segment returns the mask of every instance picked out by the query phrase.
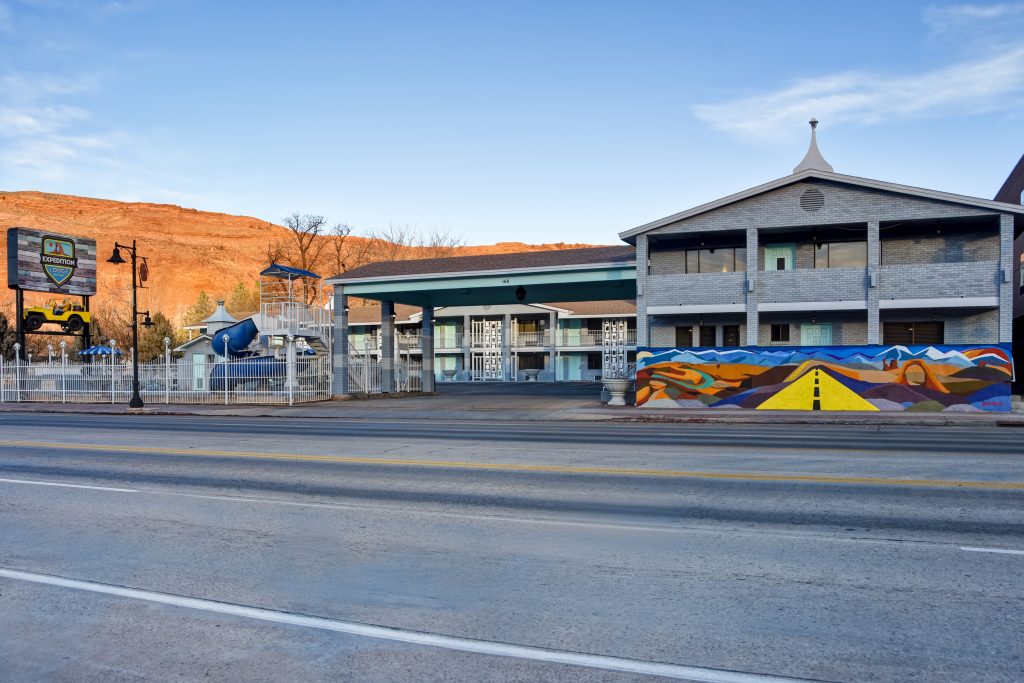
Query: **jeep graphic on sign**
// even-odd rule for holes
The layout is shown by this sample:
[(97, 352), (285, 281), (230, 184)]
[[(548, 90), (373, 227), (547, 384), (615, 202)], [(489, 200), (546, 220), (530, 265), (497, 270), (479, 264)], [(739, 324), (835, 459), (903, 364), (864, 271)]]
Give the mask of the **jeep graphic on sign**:
[(73, 275), (77, 266), (77, 261), (74, 242), (65, 238), (50, 236), (45, 236), (41, 243), (41, 252), (40, 259), (44, 272), (48, 279), (58, 287), (62, 287)]

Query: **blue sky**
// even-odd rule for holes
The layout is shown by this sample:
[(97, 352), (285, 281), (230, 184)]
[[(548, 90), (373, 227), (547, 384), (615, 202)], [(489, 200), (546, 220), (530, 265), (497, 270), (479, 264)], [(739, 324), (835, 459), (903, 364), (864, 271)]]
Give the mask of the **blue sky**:
[(806, 151), (808, 117), (818, 117), (821, 150), (838, 172), (991, 198), (1024, 149), (1024, 2), (965, 4), (897, 2), (465, 2), (203, 2), (196, 0), (0, 0), (0, 190), (31, 189), (126, 200), (163, 202), (278, 221), (293, 211), (320, 213), (363, 231), (393, 223), (452, 230), (474, 244), (501, 241), (613, 243), (617, 232), (790, 173)]

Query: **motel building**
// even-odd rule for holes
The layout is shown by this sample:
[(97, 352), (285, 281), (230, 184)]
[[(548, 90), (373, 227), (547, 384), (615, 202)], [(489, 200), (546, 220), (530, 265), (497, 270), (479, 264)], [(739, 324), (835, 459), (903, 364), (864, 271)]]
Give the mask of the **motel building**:
[[(1010, 344), (1014, 326), (1014, 298), (1024, 290), (1024, 257), (1014, 251), (1015, 237), (1024, 233), (1024, 206), (1004, 188), (1000, 202), (837, 173), (820, 152), (812, 119), (810, 145), (802, 161), (784, 177), (622, 232), (618, 237), (629, 246), (371, 264), (328, 279), (335, 288), (335, 339), (350, 341), (335, 346), (335, 393), (348, 393), (348, 357), (379, 353), (385, 392), (402, 353), (419, 358), (425, 392), (437, 381), (591, 381), (601, 376), (603, 334), (624, 328), (631, 360), (668, 350), (697, 349), (958, 345), (977, 346)], [(380, 302), (362, 309), (348, 305), (349, 298)], [(928, 384), (943, 390), (926, 370)]]

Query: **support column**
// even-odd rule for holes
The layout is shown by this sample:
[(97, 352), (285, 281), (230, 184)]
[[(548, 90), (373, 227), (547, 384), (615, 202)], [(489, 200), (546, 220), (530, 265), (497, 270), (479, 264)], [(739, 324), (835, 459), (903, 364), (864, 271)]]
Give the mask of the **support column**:
[(759, 292), (757, 291), (758, 283), (759, 254), (758, 250), (759, 246), (758, 229), (749, 227), (746, 231), (746, 265), (747, 269), (746, 276), (747, 281), (746, 304), (746, 342), (748, 346), (759, 345), (759, 315), (758, 308)]
[(879, 297), (879, 287), (881, 251), (880, 246), (880, 230), (878, 221), (869, 221), (867, 228), (867, 261), (866, 284), (867, 319), (867, 344), (881, 344), (881, 333)]
[(516, 377), (512, 377), (511, 358), (511, 313), (506, 313), (503, 318), (501, 342), (502, 354), (503, 380), (514, 380)]
[(1014, 231), (1014, 218), (1012, 214), (1000, 214), (1000, 270), (998, 274), (999, 308), (999, 335), (998, 342), (1012, 343), (1013, 319), (1013, 305), (1015, 292)]
[(647, 283), (649, 252), (649, 243), (646, 235), (638, 235), (636, 243), (636, 283), (637, 345), (638, 349), (649, 345), (649, 321), (647, 312), (646, 297), (648, 289)]
[(549, 311), (549, 330), (550, 337), (549, 350), (549, 354), (551, 374), (551, 382), (557, 381), (557, 365), (558, 329), (558, 311)]
[(349, 393), (349, 362), (348, 297), (344, 293), (343, 286), (335, 286), (333, 299), (334, 313), (332, 354), (333, 374), (333, 397), (347, 397)]
[(422, 317), (420, 343), (421, 357), (421, 391), (426, 392), (435, 392), (435, 379), (434, 362), (435, 358), (434, 343), (434, 307), (425, 305), (422, 310)]
[(465, 314), (463, 320), (463, 336), (462, 340), (463, 358), (463, 371), (465, 380), (470, 381), (472, 377), (471, 362), (471, 349), (472, 345), (471, 334), (471, 315)]
[(381, 389), (383, 393), (395, 393), (395, 345), (394, 302), (388, 301), (381, 301), (381, 350), (380, 354), (381, 372)]

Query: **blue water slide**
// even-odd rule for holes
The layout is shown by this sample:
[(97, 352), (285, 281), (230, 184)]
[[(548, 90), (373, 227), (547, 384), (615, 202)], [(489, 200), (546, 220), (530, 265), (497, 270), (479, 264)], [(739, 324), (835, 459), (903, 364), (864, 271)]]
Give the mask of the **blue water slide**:
[(225, 355), (225, 342), (223, 338), (227, 334), (227, 351), (230, 356), (237, 358), (247, 356), (246, 352), (249, 345), (258, 333), (258, 329), (252, 318), (248, 318), (218, 331), (213, 336), (211, 345), (215, 353), (221, 356)]

